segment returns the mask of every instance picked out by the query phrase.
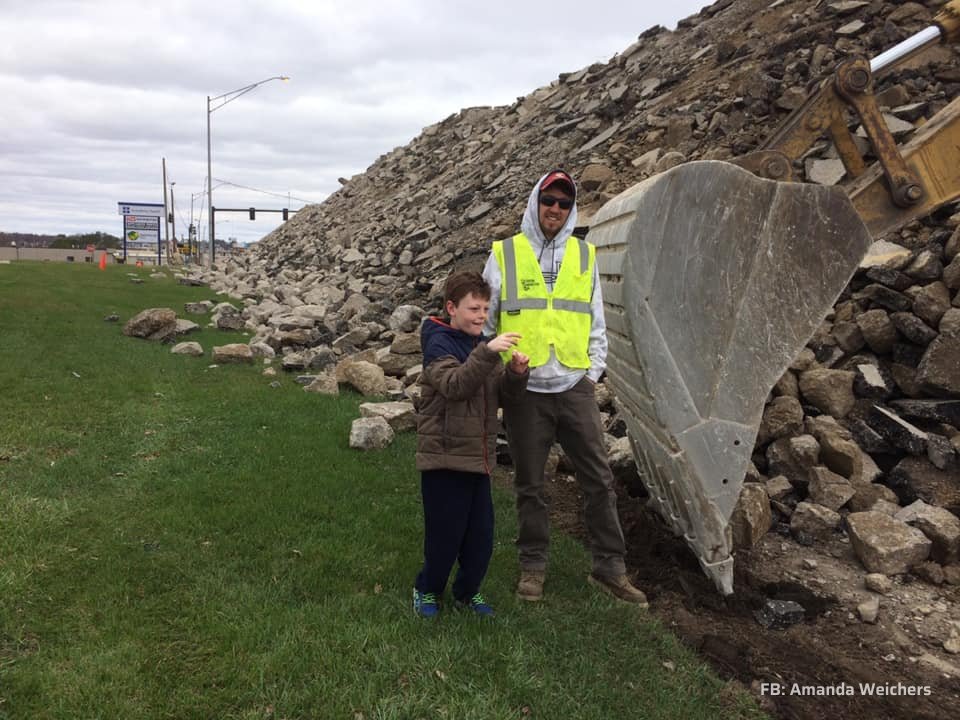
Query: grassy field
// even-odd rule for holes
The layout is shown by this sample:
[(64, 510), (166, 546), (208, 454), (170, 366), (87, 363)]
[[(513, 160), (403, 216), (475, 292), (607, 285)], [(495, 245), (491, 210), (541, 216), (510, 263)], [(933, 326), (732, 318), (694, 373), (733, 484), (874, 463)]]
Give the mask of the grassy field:
[[(411, 435), (402, 436), (383, 452), (350, 451), (346, 439), (362, 398), (350, 393), (334, 399), (305, 393), (288, 374), (273, 388), (258, 366), (210, 366), (210, 346), (244, 339), (242, 334), (205, 329), (193, 336), (208, 352), (207, 358), (174, 357), (166, 346), (122, 336), (120, 324), (141, 309), (165, 305), (183, 313), (183, 303), (217, 298), (206, 288), (183, 287), (140, 271), (144, 284), (130, 283), (131, 268), (24, 263), (0, 266), (0, 718), (265, 718), (478, 718), (761, 718), (750, 698), (721, 682), (648, 614), (610, 600), (585, 585), (588, 559), (577, 542), (557, 537), (546, 602), (531, 608), (513, 599), (515, 521), (509, 494), (497, 493), (497, 548), (484, 591), (499, 613), (492, 623), (453, 613), (431, 623), (415, 618), (409, 605), (412, 582), (421, 558), (421, 514)], [(115, 311), (121, 323), (104, 322)]]

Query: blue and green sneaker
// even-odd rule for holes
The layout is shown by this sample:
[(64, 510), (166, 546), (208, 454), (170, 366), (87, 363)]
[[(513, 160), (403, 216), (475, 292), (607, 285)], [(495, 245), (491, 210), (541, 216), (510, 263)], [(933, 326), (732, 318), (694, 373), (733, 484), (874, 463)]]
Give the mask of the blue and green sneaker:
[(434, 618), (439, 612), (440, 607), (435, 593), (422, 592), (415, 588), (413, 590), (413, 607), (414, 611), (419, 617), (426, 618)]
[(492, 607), (488, 604), (480, 593), (475, 593), (468, 602), (456, 600), (455, 604), (458, 609), (470, 610), (478, 616), (491, 618), (495, 617), (495, 613)]

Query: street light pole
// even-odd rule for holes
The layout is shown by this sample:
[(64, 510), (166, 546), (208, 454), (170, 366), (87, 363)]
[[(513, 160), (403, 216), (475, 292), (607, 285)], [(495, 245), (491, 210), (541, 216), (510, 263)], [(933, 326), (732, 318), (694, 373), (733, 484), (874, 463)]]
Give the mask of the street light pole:
[(178, 254), (179, 250), (175, 228), (175, 214), (174, 191), (175, 181), (170, 181), (170, 206), (171, 228), (171, 234), (173, 238), (173, 242), (174, 254)]
[[(280, 75), (268, 78), (228, 92), (215, 97), (207, 96), (207, 159), (208, 171), (207, 178), (209, 237), (209, 257), (210, 269), (212, 270), (215, 258), (215, 222), (212, 198), (212, 160), (211, 137), (211, 114), (225, 105), (261, 85), (274, 80), (288, 81), (289, 77)], [(215, 107), (211, 107), (211, 103), (222, 101)]]
[(214, 257), (214, 221), (212, 199), (211, 181), (212, 175), (211, 164), (211, 115), (212, 111), (210, 107), (211, 97), (207, 95), (207, 163), (208, 167), (207, 182), (208, 212), (208, 231), (209, 253), (209, 265), (211, 270), (213, 269)]

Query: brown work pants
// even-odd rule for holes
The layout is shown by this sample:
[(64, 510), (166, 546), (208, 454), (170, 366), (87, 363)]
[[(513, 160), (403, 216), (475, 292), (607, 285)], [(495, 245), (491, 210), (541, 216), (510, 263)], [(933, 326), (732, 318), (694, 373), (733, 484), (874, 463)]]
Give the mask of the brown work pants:
[(617, 575), (624, 573), (625, 543), (617, 512), (615, 492), (612, 488), (613, 479), (603, 441), (602, 424), (591, 381), (585, 377), (577, 385), (565, 392), (550, 394), (525, 391), (521, 399), (504, 405), (504, 419), (514, 467), (518, 525), (517, 544), (521, 569), (525, 571), (544, 571), (547, 565), (549, 544), (549, 512), (544, 496), (545, 466), (551, 448), (556, 438), (574, 466), (577, 482), (584, 496), (584, 518), (588, 534), (594, 574)]

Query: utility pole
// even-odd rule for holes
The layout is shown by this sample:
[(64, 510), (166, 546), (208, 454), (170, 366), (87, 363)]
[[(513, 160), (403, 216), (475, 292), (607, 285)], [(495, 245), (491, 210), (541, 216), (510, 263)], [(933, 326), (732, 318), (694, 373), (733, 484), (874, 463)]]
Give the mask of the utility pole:
[(209, 215), (208, 219), (209, 227), (209, 270), (213, 270), (215, 250), (214, 251), (215, 237), (215, 228), (214, 211), (212, 203), (212, 162), (211, 139), (211, 98), (208, 94), (207, 99), (207, 177), (208, 209)]
[[(167, 201), (167, 188), (166, 169), (165, 158), (162, 158), (163, 189), (165, 221), (164, 226), (164, 242), (166, 249), (168, 264), (171, 258), (170, 249), (169, 222), (169, 215)], [(158, 254), (158, 265), (160, 262), (160, 254)]]
[(194, 199), (196, 194), (191, 192), (190, 223), (188, 229), (188, 247), (190, 251), (190, 258), (192, 262), (198, 258), (197, 250), (199, 249), (194, 247), (195, 228), (194, 221)]
[(170, 181), (170, 209), (171, 233), (173, 240), (173, 246), (175, 253), (175, 255), (179, 253), (179, 248), (177, 244), (177, 238), (175, 228), (175, 214), (174, 189), (175, 181)]

